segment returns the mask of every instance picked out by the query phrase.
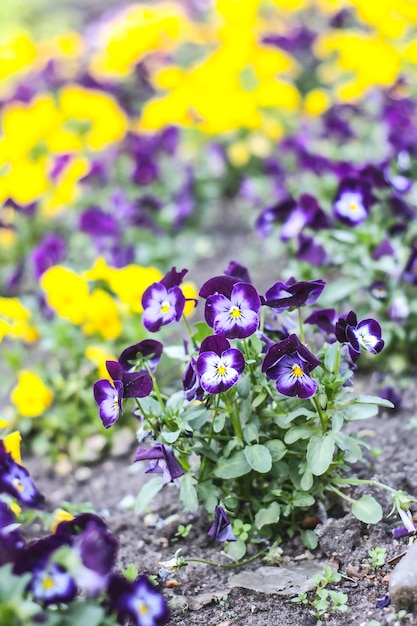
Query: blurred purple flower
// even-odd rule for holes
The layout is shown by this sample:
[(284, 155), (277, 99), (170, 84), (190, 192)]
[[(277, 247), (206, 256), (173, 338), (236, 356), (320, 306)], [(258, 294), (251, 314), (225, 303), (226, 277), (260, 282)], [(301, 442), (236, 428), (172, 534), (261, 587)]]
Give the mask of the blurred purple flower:
[(38, 280), (47, 269), (59, 263), (65, 258), (67, 251), (66, 243), (63, 238), (56, 234), (51, 232), (46, 234), (39, 243), (33, 250), (31, 256), (35, 278)]
[(36, 488), (27, 470), (16, 462), (11, 455), (6, 449), (4, 443), (3, 439), (0, 439), (0, 493), (6, 493), (17, 499), (20, 503), (30, 508), (43, 509), (45, 505), (45, 498)]
[(367, 218), (375, 198), (372, 193), (370, 185), (359, 178), (345, 178), (340, 183), (333, 201), (333, 210), (336, 217), (344, 223), (350, 226), (355, 226), (361, 223)]
[(124, 623), (129, 620), (136, 626), (163, 626), (169, 622), (170, 618), (170, 611), (168, 606), (163, 597), (156, 588), (145, 575), (138, 576), (134, 582), (129, 581), (123, 576), (119, 574), (113, 574), (110, 580), (108, 591), (111, 609), (117, 613), (119, 622)]
[(91, 207), (82, 213), (80, 218), (79, 225), (80, 230), (94, 238), (109, 237), (118, 237), (118, 225), (115, 217), (105, 212), (101, 209), (97, 207)]
[(16, 519), (14, 514), (6, 502), (0, 501), (0, 566), (6, 563), (13, 562), (15, 561), (16, 553), (24, 547), (24, 540), (20, 532), (20, 524), (16, 523)]

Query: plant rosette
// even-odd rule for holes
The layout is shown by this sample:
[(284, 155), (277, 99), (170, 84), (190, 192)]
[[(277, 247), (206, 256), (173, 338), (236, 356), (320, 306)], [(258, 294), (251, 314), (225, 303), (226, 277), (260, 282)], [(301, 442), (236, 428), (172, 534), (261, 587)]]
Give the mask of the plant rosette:
[[(352, 429), (347, 432), (346, 425), (377, 415), (378, 407), (392, 407), (391, 401), (370, 395), (354, 395), (353, 379), (361, 353), (378, 354), (384, 346), (379, 323), (373, 319), (358, 320), (353, 310), (337, 315), (334, 310), (309, 309), (319, 298), (325, 287), (324, 280), (275, 282), (262, 296), (251, 282), (247, 269), (232, 262), (224, 275), (211, 278), (202, 285), (199, 295), (204, 302), (204, 321), (197, 321), (192, 327), (182, 315), (184, 300), (180, 287), (185, 271), (170, 270), (160, 282), (150, 286), (143, 296), (143, 323), (150, 332), (184, 321), (187, 336), (182, 345), (169, 345), (150, 339), (126, 348), (117, 361), (106, 362), (112, 381), (104, 379), (95, 382), (94, 393), (103, 426), (114, 427), (129, 403), (140, 423), (137, 433), (139, 445), (133, 461), (146, 463), (145, 472), (153, 475), (136, 497), (135, 510), (138, 515), (145, 510), (159, 491), (173, 485), (185, 510), (196, 511), (201, 505), (215, 518), (208, 535), (227, 544), (227, 551), (236, 561), (245, 556), (249, 542), (267, 545), (298, 533), (307, 547), (314, 548), (318, 542), (313, 529), (303, 531), (302, 522), (307, 513), (330, 508), (333, 498), (342, 498), (351, 505), (352, 513), (364, 523), (378, 523), (383, 517), (382, 507), (373, 496), (366, 494), (355, 500), (345, 491), (360, 483), (387, 489), (393, 496), (395, 508), (407, 509), (412, 499), (377, 481), (349, 477), (350, 466), (361, 459), (366, 442)], [(163, 389), (158, 380), (158, 362), (163, 357), (178, 361), (178, 387)]]

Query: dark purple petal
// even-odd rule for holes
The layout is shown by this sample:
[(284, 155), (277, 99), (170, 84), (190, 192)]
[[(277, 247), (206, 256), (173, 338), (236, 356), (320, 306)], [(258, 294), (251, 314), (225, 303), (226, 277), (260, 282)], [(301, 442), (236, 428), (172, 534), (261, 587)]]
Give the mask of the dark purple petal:
[[(165, 626), (170, 620), (170, 611), (168, 606), (163, 597), (156, 588), (145, 575), (141, 575), (133, 582), (129, 581), (119, 574), (112, 574), (108, 588), (108, 593), (111, 609), (118, 614), (118, 619), (119, 623), (124, 623), (128, 620), (137, 626)], [(144, 622), (143, 615), (146, 615), (146, 622)]]
[(220, 335), (210, 335), (203, 340), (200, 347), (200, 353), (207, 352), (214, 352), (220, 356), (224, 351), (230, 348), (230, 343), (227, 338)]
[(374, 197), (370, 185), (366, 182), (358, 178), (345, 178), (339, 185), (333, 203), (333, 210), (336, 217), (341, 221), (350, 226), (354, 226), (364, 221), (367, 217), (374, 201)]
[(182, 282), (185, 275), (188, 271), (186, 268), (177, 273), (176, 267), (174, 267), (168, 272), (167, 272), (160, 282), (164, 285), (167, 290), (171, 289), (173, 287), (178, 287)]
[(56, 234), (51, 232), (46, 234), (38, 245), (33, 249), (31, 257), (32, 257), (33, 269), (36, 280), (49, 268), (59, 263), (65, 258), (67, 251), (67, 245), (63, 238)]
[(304, 323), (316, 325), (319, 329), (329, 334), (333, 334), (335, 331), (335, 325), (336, 309), (315, 309), (313, 313), (304, 320)]
[(262, 370), (269, 378), (276, 379), (273, 369), (284, 355), (291, 356), (296, 352), (305, 364), (304, 367), (309, 371), (311, 371), (321, 363), (319, 359), (316, 358), (314, 354), (309, 351), (307, 347), (303, 345), (299, 339), (295, 334), (291, 334), (288, 338), (281, 341), (270, 346), (265, 356), (262, 366)]
[(161, 357), (163, 349), (163, 345), (161, 342), (151, 339), (146, 339), (125, 349), (120, 355), (118, 360), (125, 372), (133, 371), (145, 359), (151, 370), (155, 371)]
[(375, 601), (375, 604), (376, 608), (381, 609), (388, 607), (391, 603), (391, 599), (389, 595), (386, 593), (383, 597), (379, 598)]
[(86, 210), (81, 216), (79, 226), (81, 231), (93, 237), (114, 237), (118, 235), (118, 225), (116, 219), (111, 215), (106, 213), (99, 208), (94, 207)]
[(202, 286), (199, 293), (200, 297), (207, 299), (210, 295), (221, 294), (225, 296), (230, 299), (233, 288), (236, 283), (241, 282), (240, 279), (235, 276), (218, 276), (210, 279), (205, 282)]
[(119, 362), (117, 361), (108, 360), (107, 362), (106, 360), (106, 368), (109, 374), (113, 380), (117, 380), (122, 381), (123, 377), (123, 368)]
[(213, 327), (215, 333), (230, 338), (244, 338), (253, 334), (257, 329), (259, 325), (259, 321), (258, 312), (260, 308), (260, 299), (255, 287), (247, 283), (243, 283), (239, 282), (234, 286), (229, 299), (222, 294), (217, 294), (209, 296), (206, 301), (205, 312), (205, 317), (209, 326)]
[(142, 398), (148, 396), (152, 392), (153, 386), (152, 376), (148, 372), (143, 370), (138, 372), (125, 372), (123, 375), (123, 383), (124, 387), (123, 398)]
[(325, 286), (325, 282), (321, 279), (309, 281), (303, 281), (297, 282), (290, 279), (285, 283), (278, 281), (266, 292), (265, 297), (261, 297), (262, 304), (274, 308), (277, 313), (281, 312), (289, 308), (313, 304), (320, 296)]
[(237, 349), (231, 348), (219, 355), (214, 352), (204, 352), (199, 355), (197, 362), (197, 371), (200, 377), (200, 383), (203, 389), (208, 393), (215, 394), (224, 392), (233, 386), (237, 381), (245, 366), (243, 354)]
[(249, 272), (247, 268), (234, 261), (231, 261), (228, 266), (228, 267), (225, 271), (225, 275), (237, 278), (241, 281), (247, 283), (251, 284), (252, 282), (250, 278)]
[(178, 322), (182, 315), (185, 304), (185, 296), (179, 287), (173, 287), (167, 290), (165, 286), (160, 283), (154, 283), (146, 289), (142, 297), (142, 305), (144, 309), (142, 317), (142, 322), (146, 329), (152, 332), (157, 332), (162, 326), (167, 325), (175, 321)]

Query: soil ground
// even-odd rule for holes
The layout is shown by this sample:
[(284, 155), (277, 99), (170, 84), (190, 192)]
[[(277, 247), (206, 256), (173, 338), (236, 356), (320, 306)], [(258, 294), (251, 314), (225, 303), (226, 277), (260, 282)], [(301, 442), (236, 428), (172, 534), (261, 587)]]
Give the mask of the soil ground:
[[(184, 514), (177, 502), (177, 488), (170, 484), (157, 496), (146, 514), (139, 517), (130, 509), (123, 509), (123, 503), (137, 494), (146, 477), (141, 463), (132, 464), (134, 447), (125, 457), (108, 459), (94, 466), (78, 468), (65, 476), (58, 476), (39, 459), (28, 460), (27, 466), (40, 490), (46, 495), (51, 510), (65, 501), (90, 504), (103, 517), (120, 541), (120, 567), (134, 563), (140, 571), (155, 575), (160, 569), (160, 562), (171, 558), (179, 547), (184, 558), (202, 558), (217, 562), (230, 563), (220, 544), (212, 541), (207, 535), (210, 522), (204, 513)], [(339, 511), (340, 517), (328, 519), (316, 528), (320, 537), (319, 547), (310, 554), (297, 538), (282, 546), (284, 564), (311, 559), (322, 563), (329, 559), (343, 576), (340, 583), (331, 587), (348, 595), (348, 613), (333, 612), (322, 620), (327, 626), (351, 625), (361, 626), (375, 619), (383, 626), (398, 624), (409, 626), (417, 623), (417, 615), (408, 614), (399, 621), (392, 606), (382, 609), (376, 608), (375, 601), (387, 593), (389, 575), (398, 557), (407, 550), (408, 539), (393, 540), (392, 528), (400, 523), (397, 515), (387, 518), (390, 508), (390, 499), (379, 489), (373, 493), (383, 505), (385, 517), (379, 525), (369, 526), (358, 521), (348, 512)], [(263, 565), (260, 559), (237, 570), (225, 569), (192, 562), (173, 578), (179, 585), (165, 587), (163, 591), (172, 608), (171, 624), (188, 626), (199, 624), (210, 626), (258, 626), (265, 625), (306, 626), (317, 623), (305, 606), (291, 602), (289, 597), (260, 593), (229, 585), (229, 577), (240, 571), (253, 572)], [(416, 431), (411, 420), (416, 413), (413, 389), (403, 395), (403, 405), (399, 411), (382, 410), (378, 417), (362, 422), (359, 427), (369, 442), (370, 450), (365, 461), (353, 469), (353, 475), (364, 478), (376, 478), (389, 485), (413, 495), (417, 494), (417, 460), (413, 454)], [(387, 551), (386, 564), (374, 574), (367, 565), (368, 550), (377, 547), (385, 547)], [(175, 537), (179, 523), (193, 526), (186, 540)], [(360, 388), (375, 387), (375, 380), (371, 377), (360, 380)]]

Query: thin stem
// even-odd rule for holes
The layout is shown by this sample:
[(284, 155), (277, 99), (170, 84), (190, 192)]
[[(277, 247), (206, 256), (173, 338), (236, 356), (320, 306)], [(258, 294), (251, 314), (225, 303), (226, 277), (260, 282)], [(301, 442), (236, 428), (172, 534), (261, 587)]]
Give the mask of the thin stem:
[(147, 363), (146, 362), (145, 366), (152, 379), (153, 385), (153, 390), (155, 393), (157, 399), (164, 413), (166, 409), (157, 381), (151, 369)]
[(339, 342), (338, 347), (336, 354), (335, 365), (335, 369), (334, 374), (337, 375), (338, 375), (339, 371), (339, 368), (341, 353), (342, 344), (340, 343)]
[(318, 400), (317, 396), (315, 396), (311, 398), (311, 399), (314, 405), (318, 415), (320, 419), (321, 424), (323, 433), (327, 432), (328, 421), (328, 417), (327, 416), (322, 409)]
[(224, 564), (206, 560), (198, 558), (186, 558), (187, 563), (190, 562), (197, 562), (204, 563), (211, 566), (224, 568), (231, 569), (243, 566), (255, 560), (263, 555), (267, 553), (267, 550), (262, 550), (251, 557), (247, 559), (233, 563)]
[(183, 315), (183, 321), (186, 328), (188, 334), (191, 340), (193, 345), (196, 350), (198, 349), (198, 345), (193, 336), (192, 330), (188, 321), (184, 313)]
[(351, 504), (355, 503), (355, 500), (351, 498), (332, 485), (329, 485), (328, 488), (335, 493), (340, 497), (345, 500), (349, 502)]
[(341, 479), (333, 479), (333, 482), (337, 484), (356, 485), (366, 484), (382, 488), (392, 493), (396, 494), (397, 490), (382, 483), (371, 479), (354, 479), (356, 478), (349, 479), (345, 479), (339, 478)]
[(305, 339), (303, 325), (302, 313), (302, 309), (300, 306), (298, 309), (298, 319), (299, 327), (300, 339), (303, 344), (305, 343)]

